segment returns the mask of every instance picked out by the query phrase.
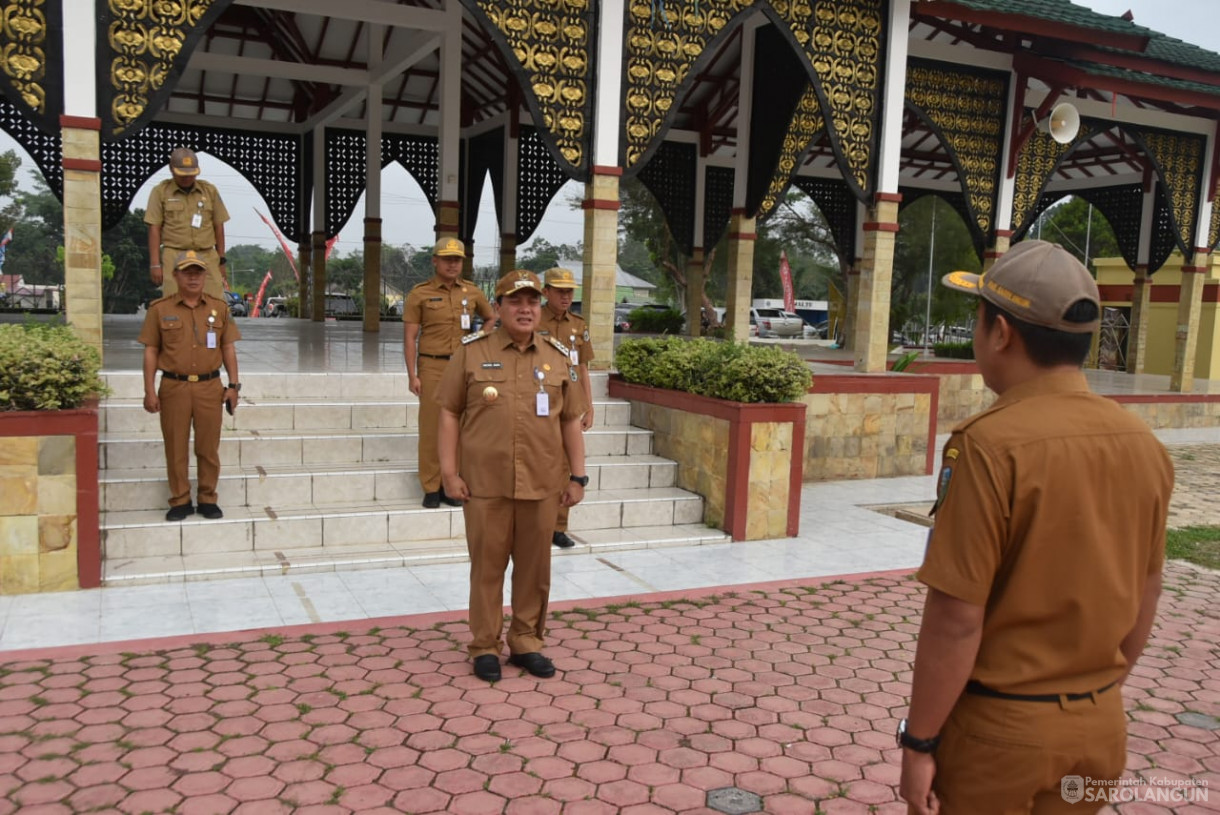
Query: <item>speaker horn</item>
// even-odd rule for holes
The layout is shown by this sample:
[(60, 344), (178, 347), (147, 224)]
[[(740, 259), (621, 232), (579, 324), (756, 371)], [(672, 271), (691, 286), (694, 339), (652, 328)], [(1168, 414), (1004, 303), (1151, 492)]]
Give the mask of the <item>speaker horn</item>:
[(1069, 144), (1079, 133), (1081, 122), (1079, 113), (1075, 106), (1066, 101), (1055, 106), (1047, 117), (1037, 123), (1038, 129), (1049, 134), (1058, 144)]

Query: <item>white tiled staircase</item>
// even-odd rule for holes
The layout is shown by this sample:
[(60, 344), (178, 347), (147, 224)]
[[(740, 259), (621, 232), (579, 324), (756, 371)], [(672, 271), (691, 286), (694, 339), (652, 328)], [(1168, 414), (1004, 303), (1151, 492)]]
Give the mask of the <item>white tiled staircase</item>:
[[(407, 390), (406, 376), (383, 373), (278, 373), (244, 375), (241, 406), (234, 417), (225, 416), (221, 447), (222, 472), (218, 492), (225, 519), (210, 522), (196, 516), (178, 524), (164, 521), (168, 492), (158, 418), (143, 411), (139, 372), (116, 372), (105, 375), (114, 394), (101, 405), (100, 486), (104, 584), (112, 585), (381, 567), (466, 559), (464, 520), (460, 508), (423, 509), (416, 467), (418, 400)], [(606, 376), (594, 375), (595, 427), (585, 434), (590, 481), (585, 500), (571, 511), (569, 530), (580, 552), (724, 541), (727, 536), (702, 524), (703, 502), (699, 496), (675, 487), (676, 463), (651, 454), (651, 432), (630, 426), (630, 404), (606, 397)]]

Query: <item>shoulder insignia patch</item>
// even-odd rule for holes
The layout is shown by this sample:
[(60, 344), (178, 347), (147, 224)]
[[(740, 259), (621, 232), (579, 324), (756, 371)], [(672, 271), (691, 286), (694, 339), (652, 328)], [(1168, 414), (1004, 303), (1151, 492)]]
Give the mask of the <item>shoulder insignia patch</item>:
[(432, 281), (426, 280), (416, 284), (412, 288), (412, 290), (418, 289), (426, 286)]
[(583, 339), (585, 343), (589, 342), (590, 338), (589, 330), (586, 327), (583, 333)]
[(937, 495), (935, 503), (929, 513), (930, 516), (934, 515), (943, 503), (945, 499), (952, 475), (952, 467), (946, 464), (942, 469), (938, 479), (937, 488)]
[(465, 336), (460, 340), (463, 345), (469, 344), (485, 337), (488, 336), (484, 331), (480, 330)]
[(957, 459), (959, 455), (959, 449), (951, 447), (946, 449), (943, 455), (943, 459), (947, 461), (952, 461)]
[(544, 339), (566, 356), (569, 354), (569, 349), (561, 342), (552, 336), (546, 335)]

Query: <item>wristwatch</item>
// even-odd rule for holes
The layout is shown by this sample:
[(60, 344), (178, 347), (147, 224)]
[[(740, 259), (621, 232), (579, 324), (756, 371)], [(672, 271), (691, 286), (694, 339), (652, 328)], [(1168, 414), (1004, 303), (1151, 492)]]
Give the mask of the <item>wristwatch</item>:
[(241, 389), (241, 383), (237, 382), (231, 382), (227, 385), (227, 389), (232, 389), (240, 393)]
[(582, 476), (570, 475), (570, 481), (579, 484), (583, 487), (587, 487), (590, 479), (589, 475)]
[(227, 264), (227, 258), (224, 256), (220, 256), (219, 259), (219, 266), (223, 266)]
[(904, 717), (899, 723), (897, 731), (897, 743), (899, 747), (910, 749), (916, 752), (927, 754), (935, 752), (941, 740), (940, 734), (928, 739), (921, 739), (911, 735), (907, 730), (908, 720)]

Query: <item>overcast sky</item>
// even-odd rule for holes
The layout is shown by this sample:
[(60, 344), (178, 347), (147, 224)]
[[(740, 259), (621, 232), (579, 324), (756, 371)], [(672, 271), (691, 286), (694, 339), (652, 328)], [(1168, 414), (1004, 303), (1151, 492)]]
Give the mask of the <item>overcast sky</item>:
[[(1130, 9), (1137, 23), (1220, 53), (1220, 26), (1216, 25), (1220, 0), (1074, 0), (1079, 4), (1107, 14), (1119, 15)], [(397, 245), (429, 246), (432, 240), (433, 214), (417, 184), (396, 163), (383, 172), (383, 241)], [(206, 155), (201, 158), (202, 176), (219, 186), (232, 218), (225, 231), (228, 244), (255, 243), (274, 249), (274, 237), (253, 212), (256, 208), (269, 215), (265, 202), (237, 172), (221, 162)], [(573, 243), (582, 240), (583, 224), (581, 211), (570, 209), (566, 199), (583, 193), (583, 186), (571, 181), (554, 199), (535, 235), (556, 243)], [(476, 264), (491, 265), (498, 263), (498, 230), (488, 184), (475, 233)], [(361, 248), (363, 198), (341, 234), (336, 250), (346, 252)], [(23, 172), (35, 172), (33, 163), (5, 132), (0, 131), (0, 150), (15, 149), (23, 156)], [(152, 185), (169, 176), (167, 169), (152, 178), (137, 194), (133, 205), (143, 207)]]

